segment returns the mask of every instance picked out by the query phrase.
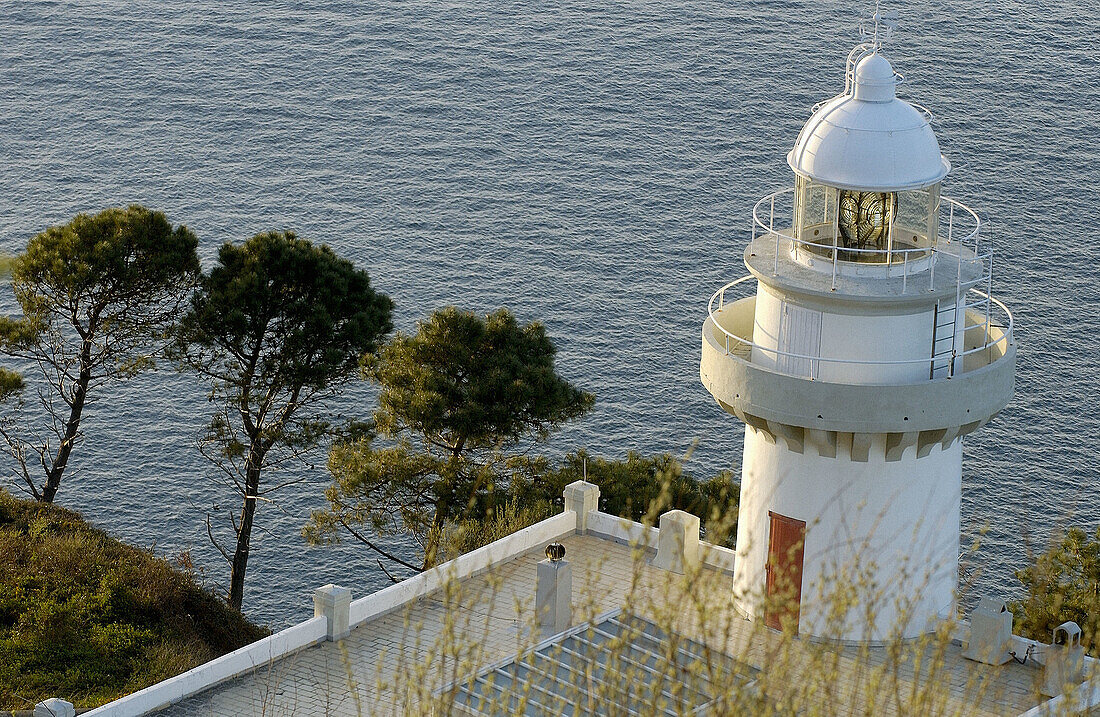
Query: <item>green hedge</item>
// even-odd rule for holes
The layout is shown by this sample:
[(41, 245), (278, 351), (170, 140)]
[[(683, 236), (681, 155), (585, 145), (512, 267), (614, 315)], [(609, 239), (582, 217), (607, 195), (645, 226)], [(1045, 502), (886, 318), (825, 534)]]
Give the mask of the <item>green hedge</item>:
[(83, 522), (79, 514), (58, 507), (20, 500), (0, 489), (0, 709), (26, 709), (46, 697), (61, 697), (81, 707), (96, 706), (174, 675), (247, 644), (267, 634), (196, 583), (194, 576), (143, 550), (125, 545)]

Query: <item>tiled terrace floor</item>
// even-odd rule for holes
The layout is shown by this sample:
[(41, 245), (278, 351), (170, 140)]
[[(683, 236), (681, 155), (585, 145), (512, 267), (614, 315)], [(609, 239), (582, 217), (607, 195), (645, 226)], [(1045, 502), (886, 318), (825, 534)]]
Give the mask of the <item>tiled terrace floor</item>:
[[(800, 640), (788, 640), (738, 617), (729, 605), (732, 577), (716, 570), (704, 569), (691, 581), (647, 565), (646, 555), (616, 542), (592, 536), (574, 536), (564, 540), (573, 569), (575, 623), (629, 603), (635, 611), (763, 670), (757, 688), (780, 714), (881, 715), (1016, 715), (1037, 704), (1036, 669), (1011, 663), (999, 667), (964, 660), (958, 645), (919, 650), (911, 643), (897, 649), (836, 648)], [(506, 658), (539, 640), (530, 629), (537, 562), (544, 556), (535, 549), (484, 574), (463, 580), (455, 588), (422, 598), (407, 609), (385, 615), (354, 629), (346, 640), (310, 648), (249, 675), (218, 686), (160, 712), (167, 717), (215, 715), (405, 715), (426, 711), (425, 697), (449, 682), (469, 676), (483, 665)], [(731, 715), (750, 711), (750, 707), (726, 707)], [(731, 701), (751, 696), (730, 694)]]

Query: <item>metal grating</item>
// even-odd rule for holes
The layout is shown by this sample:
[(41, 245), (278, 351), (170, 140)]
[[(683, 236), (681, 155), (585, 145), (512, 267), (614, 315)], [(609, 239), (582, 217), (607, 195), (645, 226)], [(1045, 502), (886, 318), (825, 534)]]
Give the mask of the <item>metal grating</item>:
[(720, 697), (737, 687), (750, 690), (759, 670), (739, 662), (696, 641), (664, 631), (646, 618), (617, 610), (548, 639), (516, 657), (487, 666), (470, 677), (442, 688), (436, 695), (445, 696), (459, 713), (481, 716), (526, 715), (530, 716), (561, 715), (706, 715), (719, 712)]

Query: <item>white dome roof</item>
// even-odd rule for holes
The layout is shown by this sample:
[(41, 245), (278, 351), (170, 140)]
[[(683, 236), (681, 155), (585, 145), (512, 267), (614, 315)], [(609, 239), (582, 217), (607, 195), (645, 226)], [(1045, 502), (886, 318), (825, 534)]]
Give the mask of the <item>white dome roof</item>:
[(896, 79), (890, 63), (876, 52), (863, 58), (856, 66), (853, 93), (836, 97), (823, 104), (805, 125), (788, 157), (789, 166), (798, 174), (829, 185), (846, 189), (892, 191), (922, 188), (939, 182), (949, 172), (950, 164), (940, 151), (938, 143), (925, 114), (895, 96)]

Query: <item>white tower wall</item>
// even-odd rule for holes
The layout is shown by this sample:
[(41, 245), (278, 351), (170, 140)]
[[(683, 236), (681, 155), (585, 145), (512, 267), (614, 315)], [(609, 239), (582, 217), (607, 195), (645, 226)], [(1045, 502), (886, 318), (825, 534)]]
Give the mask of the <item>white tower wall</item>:
[[(799, 632), (833, 639), (880, 642), (891, 637), (907, 637), (927, 632), (933, 620), (951, 615), (957, 578), (961, 485), (961, 439), (953, 440), (946, 449), (938, 446), (919, 459), (916, 446), (906, 449), (900, 460), (886, 461), (884, 433), (873, 437), (867, 461), (851, 460), (851, 440), (838, 442), (835, 457), (820, 456), (809, 441), (801, 454), (789, 450), (783, 441), (770, 441), (764, 432), (746, 427), (735, 571), (735, 600), (742, 611), (755, 618), (761, 617), (770, 525), (769, 510), (806, 523)], [(855, 606), (846, 613), (837, 614), (837, 586), (857, 591)]]
[[(980, 237), (978, 214), (939, 192), (950, 165), (941, 154), (926, 113), (895, 97), (896, 75), (876, 44), (867, 44), (849, 54), (845, 93), (817, 107), (787, 158), (798, 179), (794, 190), (780, 190), (759, 201), (753, 211), (753, 236), (743, 255), (750, 276), (732, 281), (714, 294), (703, 330), (699, 377), (721, 407), (746, 423), (733, 598), (743, 611), (771, 627), (828, 639), (866, 643), (919, 636), (952, 614), (958, 571), (962, 438), (995, 416), (1012, 398), (1015, 354), (1010, 312), (991, 297), (992, 252)], [(928, 227), (924, 235), (905, 226), (915, 210)], [(755, 295), (742, 296), (739, 288), (756, 279)], [(807, 234), (806, 215), (820, 222)]]
[[(840, 313), (844, 306), (838, 302), (814, 302), (786, 297), (775, 289), (762, 282), (758, 286), (751, 361), (756, 364), (788, 374), (847, 384), (870, 384), (921, 381), (928, 378), (934, 322), (934, 305), (927, 304), (904, 314), (860, 313)], [(786, 354), (817, 356), (821, 360), (801, 359)], [(874, 363), (897, 361), (907, 363)]]

